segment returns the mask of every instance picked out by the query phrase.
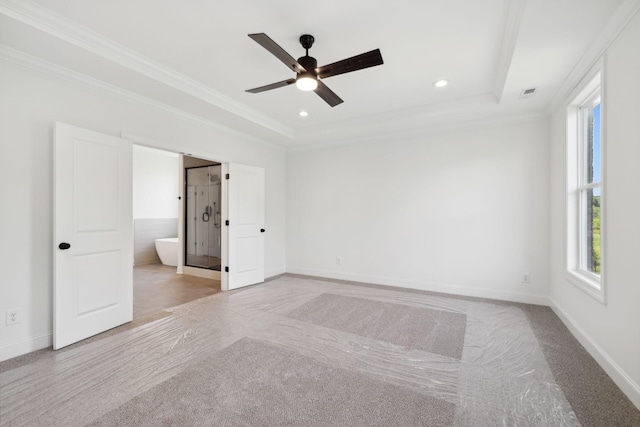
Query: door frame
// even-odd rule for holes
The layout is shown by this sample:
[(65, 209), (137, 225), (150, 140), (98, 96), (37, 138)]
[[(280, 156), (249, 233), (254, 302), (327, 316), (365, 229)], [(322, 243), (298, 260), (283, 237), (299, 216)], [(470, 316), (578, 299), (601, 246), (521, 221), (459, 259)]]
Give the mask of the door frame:
[[(179, 155), (179, 192), (178, 197), (180, 197), (178, 223), (179, 254), (177, 272), (179, 274), (184, 274), (185, 267), (184, 248), (186, 238), (185, 231), (183, 226), (185, 221), (185, 203), (181, 202), (186, 200), (185, 187), (184, 158), (185, 155), (202, 159), (222, 164), (221, 165), (221, 173), (224, 177), (228, 172), (228, 160), (226, 156), (218, 155), (213, 155), (175, 144), (152, 139), (129, 133), (121, 132), (121, 138), (129, 140), (134, 144), (151, 148), (175, 153)], [(225, 202), (221, 210), (221, 222), (224, 223), (228, 218), (228, 180), (222, 178), (221, 193), (221, 200)], [(223, 226), (221, 232), (221, 266), (228, 265), (228, 227)], [(220, 279), (222, 291), (228, 291), (228, 275), (221, 271)]]

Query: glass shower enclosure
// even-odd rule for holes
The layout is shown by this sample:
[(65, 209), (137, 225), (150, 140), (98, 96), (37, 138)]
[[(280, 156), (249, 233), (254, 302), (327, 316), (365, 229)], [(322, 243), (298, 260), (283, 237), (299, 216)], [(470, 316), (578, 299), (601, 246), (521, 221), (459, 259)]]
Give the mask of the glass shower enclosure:
[(190, 266), (220, 271), (221, 265), (221, 165), (195, 167), (186, 169), (186, 196), (185, 217), (186, 221), (185, 228), (186, 235), (185, 254), (185, 265)]

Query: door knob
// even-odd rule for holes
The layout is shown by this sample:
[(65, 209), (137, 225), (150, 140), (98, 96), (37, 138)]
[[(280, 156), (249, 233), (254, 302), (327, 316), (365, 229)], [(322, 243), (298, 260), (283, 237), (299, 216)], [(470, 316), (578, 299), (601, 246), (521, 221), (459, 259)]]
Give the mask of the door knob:
[(60, 250), (66, 250), (70, 248), (72, 246), (69, 243), (64, 242), (60, 243), (59, 246), (58, 246)]

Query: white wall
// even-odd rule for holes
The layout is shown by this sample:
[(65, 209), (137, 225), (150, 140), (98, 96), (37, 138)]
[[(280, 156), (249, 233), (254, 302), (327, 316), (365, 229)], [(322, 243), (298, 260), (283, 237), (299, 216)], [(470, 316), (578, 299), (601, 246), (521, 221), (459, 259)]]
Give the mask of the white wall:
[[(52, 239), (52, 163), (54, 122), (58, 121), (116, 136), (124, 132), (149, 138), (175, 149), (220, 160), (264, 167), (266, 174), (266, 204), (265, 267), (267, 277), (285, 272), (285, 152), (268, 145), (245, 140), (198, 121), (178, 117), (162, 110), (127, 101), (108, 92), (84, 86), (5, 62), (0, 62), (0, 234), (2, 241), (0, 248), (0, 360), (50, 345), (52, 326), (52, 288), (54, 243)], [(21, 309), (21, 324), (5, 327), (5, 310)]]
[[(548, 276), (548, 122), (544, 119), (447, 134), (426, 136), (418, 140), (397, 140), (380, 143), (365, 142), (331, 149), (291, 153), (288, 158), (287, 215), (287, 267), (290, 272), (462, 294), (546, 304)], [(531, 274), (531, 284), (521, 284), (522, 272)]]
[(640, 280), (637, 267), (640, 256), (640, 111), (638, 104), (640, 96), (640, 16), (638, 13), (607, 50), (604, 59), (603, 139), (605, 146), (603, 174), (604, 193), (603, 198), (603, 272), (605, 281), (607, 304), (601, 304), (565, 279), (565, 130), (566, 126), (565, 105), (556, 111), (551, 121), (551, 241), (550, 294), (554, 308), (584, 345), (632, 400), (640, 408)]
[(179, 194), (179, 161), (178, 154), (146, 147), (133, 145), (133, 218), (178, 218), (179, 201), (177, 198)]

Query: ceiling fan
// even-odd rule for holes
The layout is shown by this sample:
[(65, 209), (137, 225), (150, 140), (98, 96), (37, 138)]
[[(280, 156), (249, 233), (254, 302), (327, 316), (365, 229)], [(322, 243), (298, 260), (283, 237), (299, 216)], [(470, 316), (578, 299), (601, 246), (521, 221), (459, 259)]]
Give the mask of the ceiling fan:
[(296, 73), (296, 77), (279, 82), (247, 90), (246, 92), (257, 93), (290, 85), (294, 83), (302, 91), (313, 91), (332, 107), (344, 102), (320, 80), (333, 76), (363, 69), (383, 64), (383, 60), (379, 49), (377, 49), (330, 64), (318, 67), (316, 59), (307, 54), (315, 40), (313, 36), (306, 34), (301, 36), (299, 40), (306, 52), (305, 56), (301, 57), (296, 60), (264, 33), (247, 35), (271, 53)]

